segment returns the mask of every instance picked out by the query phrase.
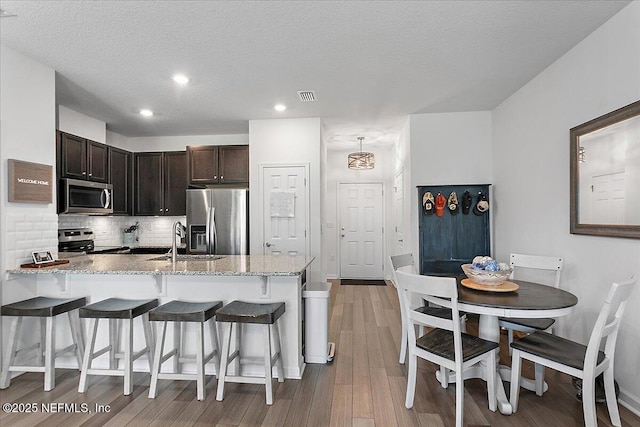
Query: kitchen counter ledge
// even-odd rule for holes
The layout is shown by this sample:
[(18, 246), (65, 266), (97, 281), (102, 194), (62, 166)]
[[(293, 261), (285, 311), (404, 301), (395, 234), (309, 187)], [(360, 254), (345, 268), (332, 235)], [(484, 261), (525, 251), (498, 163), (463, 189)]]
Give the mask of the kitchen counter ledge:
[(170, 260), (152, 260), (159, 255), (107, 254), (101, 254), (74, 256), (67, 256), (60, 252), (60, 259), (68, 259), (70, 263), (40, 268), (18, 268), (6, 271), (10, 274), (28, 275), (39, 274), (111, 274), (134, 275), (198, 275), (221, 276), (292, 276), (301, 275), (315, 258), (313, 257), (278, 255), (228, 255), (216, 260), (189, 260), (177, 261), (174, 266)]

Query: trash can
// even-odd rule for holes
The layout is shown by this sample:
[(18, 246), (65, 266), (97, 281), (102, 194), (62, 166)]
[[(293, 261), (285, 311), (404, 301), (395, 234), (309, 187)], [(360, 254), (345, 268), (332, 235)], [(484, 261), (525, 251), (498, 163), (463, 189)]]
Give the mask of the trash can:
[(331, 345), (328, 341), (329, 313), (329, 300), (331, 287), (331, 283), (325, 282), (309, 282), (304, 285), (302, 295), (304, 302), (304, 332), (305, 336), (304, 353), (304, 359), (306, 363), (325, 364), (329, 361)]

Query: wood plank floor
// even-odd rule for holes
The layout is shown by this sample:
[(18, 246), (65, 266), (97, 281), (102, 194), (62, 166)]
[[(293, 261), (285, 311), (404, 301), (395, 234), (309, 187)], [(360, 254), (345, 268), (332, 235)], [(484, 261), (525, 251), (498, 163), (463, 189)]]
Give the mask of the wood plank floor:
[[(195, 382), (161, 380), (156, 400), (147, 399), (149, 376), (143, 373), (136, 373), (134, 392), (131, 396), (122, 396), (122, 378), (92, 377), (86, 394), (77, 394), (78, 372), (73, 370), (57, 370), (56, 387), (52, 392), (43, 392), (42, 374), (28, 373), (13, 380), (10, 389), (0, 391), (0, 403), (37, 403), (55, 403), (76, 404), (77, 412), (61, 409), (59, 413), (0, 413), (0, 426), (13, 426), (244, 426), (449, 426), (455, 423), (455, 384), (443, 390), (433, 376), (437, 367), (420, 360), (414, 409), (408, 410), (404, 407), (406, 368), (398, 363), (400, 328), (398, 300), (393, 286), (341, 286), (335, 280), (331, 295), (330, 340), (337, 344), (336, 360), (330, 365), (307, 365), (303, 380), (288, 380), (282, 384), (275, 383), (274, 405), (266, 406), (264, 402), (264, 386), (233, 384), (227, 386), (224, 402), (215, 401), (216, 378), (208, 377), (206, 401), (196, 401)], [(548, 392), (541, 398), (528, 391), (522, 391), (519, 412), (508, 417), (488, 410), (485, 384), (479, 380), (468, 380), (465, 384), (465, 420), (468, 425), (487, 426), (580, 426), (584, 424), (580, 402), (576, 400), (569, 376), (547, 370)], [(623, 426), (640, 426), (640, 419), (620, 405)], [(611, 426), (605, 404), (598, 404), (599, 426)], [(468, 328), (470, 332), (477, 330), (477, 319), (471, 318)], [(503, 342), (502, 363), (509, 364), (509, 358)], [(95, 404), (110, 408), (108, 412), (96, 413)], [(82, 403), (87, 403), (91, 413), (82, 413)], [(531, 376), (531, 366), (525, 364), (524, 373)]]

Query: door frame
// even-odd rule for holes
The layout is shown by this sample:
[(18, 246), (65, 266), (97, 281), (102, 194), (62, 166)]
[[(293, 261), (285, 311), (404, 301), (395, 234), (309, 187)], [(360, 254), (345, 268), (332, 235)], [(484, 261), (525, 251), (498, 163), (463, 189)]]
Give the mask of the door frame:
[(336, 228), (336, 253), (338, 257), (337, 268), (338, 278), (342, 278), (342, 274), (341, 231), (342, 220), (341, 213), (342, 202), (340, 188), (341, 184), (380, 184), (382, 188), (382, 258), (380, 261), (382, 264), (382, 277), (384, 280), (386, 269), (385, 256), (387, 252), (386, 231), (385, 225), (386, 223), (386, 207), (385, 198), (386, 192), (385, 183), (382, 181), (364, 181), (360, 182), (346, 181), (338, 181), (336, 184), (336, 216), (338, 225)]
[(260, 202), (257, 210), (260, 217), (259, 237), (260, 239), (261, 253), (264, 253), (264, 233), (265, 229), (264, 224), (265, 218), (264, 205), (265, 201), (264, 186), (264, 173), (266, 168), (277, 168), (300, 167), (304, 167), (305, 191), (305, 197), (306, 201), (305, 212), (305, 254), (308, 258), (310, 255), (310, 242), (311, 238), (310, 234), (310, 186), (309, 177), (310, 163), (306, 162), (295, 162), (291, 163), (258, 163), (259, 175), (259, 198)]

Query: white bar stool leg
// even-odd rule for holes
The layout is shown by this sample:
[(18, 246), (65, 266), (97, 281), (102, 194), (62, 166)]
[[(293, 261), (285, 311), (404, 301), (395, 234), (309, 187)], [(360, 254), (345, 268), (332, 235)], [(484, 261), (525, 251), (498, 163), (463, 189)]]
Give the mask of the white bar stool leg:
[(213, 359), (216, 376), (219, 377), (220, 369), (220, 346), (218, 336), (217, 325), (214, 317), (209, 320), (209, 326), (211, 341), (212, 348), (214, 352)]
[(39, 366), (44, 366), (44, 354), (45, 348), (44, 348), (46, 341), (46, 318), (42, 316), (39, 320), (40, 326), (40, 339), (36, 361)]
[(218, 377), (217, 393), (216, 398), (217, 401), (222, 401), (224, 397), (224, 393), (225, 377), (227, 372), (227, 368), (230, 349), (232, 330), (234, 323), (229, 323), (223, 335), (222, 354), (221, 353), (220, 369)]
[(277, 368), (278, 382), (284, 382), (284, 376), (283, 361), (281, 347), (280, 335), (279, 331), (278, 320), (273, 325), (273, 330), (274, 342), (275, 350), (277, 354), (276, 364)]
[(181, 365), (179, 361), (181, 356), (182, 342), (182, 322), (174, 321), (173, 324), (173, 347), (176, 351), (176, 354), (173, 359), (173, 373), (181, 373)]
[(51, 316), (46, 318), (45, 364), (44, 381), (44, 391), (51, 391), (55, 386), (55, 316)]
[(124, 355), (124, 395), (130, 395), (133, 391), (133, 382), (132, 384), (133, 369), (133, 319), (123, 319), (124, 327), (124, 349), (123, 347)]
[(196, 363), (197, 377), (196, 381), (197, 389), (197, 400), (204, 400), (205, 396), (205, 389), (204, 387), (205, 383), (204, 360), (204, 322), (200, 322), (195, 325), (196, 327), (197, 338), (196, 341)]
[(85, 350), (85, 352), (81, 372), (78, 390), (79, 393), (82, 393), (86, 392), (87, 386), (87, 371), (91, 368), (93, 357), (98, 327), (98, 318), (90, 318), (90, 324), (89, 339), (88, 346)]
[(272, 382), (272, 363), (271, 340), (271, 329), (269, 324), (263, 326), (263, 339), (265, 371), (266, 405), (272, 405), (273, 401)]
[(142, 320), (143, 330), (146, 346), (149, 368), (151, 371), (154, 358), (154, 337), (152, 329), (150, 324), (149, 317), (149, 312), (143, 314), (141, 320)]
[(8, 343), (3, 361), (3, 366), (0, 378), (0, 390), (9, 387), (11, 378), (9, 368), (15, 362), (15, 355), (17, 348), (19, 334), (22, 322), (22, 316), (14, 317), (14, 318), (11, 324), (9, 335)]
[(157, 388), (158, 376), (161, 369), (161, 361), (163, 357), (163, 351), (166, 333), (167, 323), (168, 322), (164, 321), (159, 325), (158, 324), (159, 333), (156, 339), (156, 348), (154, 353), (153, 364), (151, 372), (151, 378), (149, 394), (148, 398), (155, 398), (157, 395)]
[(81, 369), (84, 352), (84, 342), (81, 331), (79, 316), (79, 310), (73, 310), (68, 312), (68, 318), (73, 340), (76, 347), (75, 349), (75, 353), (78, 364), (78, 368)]
[(117, 319), (108, 319), (109, 329), (109, 343), (111, 347), (109, 351), (109, 369), (118, 369), (118, 361), (116, 357), (119, 347), (119, 325)]

